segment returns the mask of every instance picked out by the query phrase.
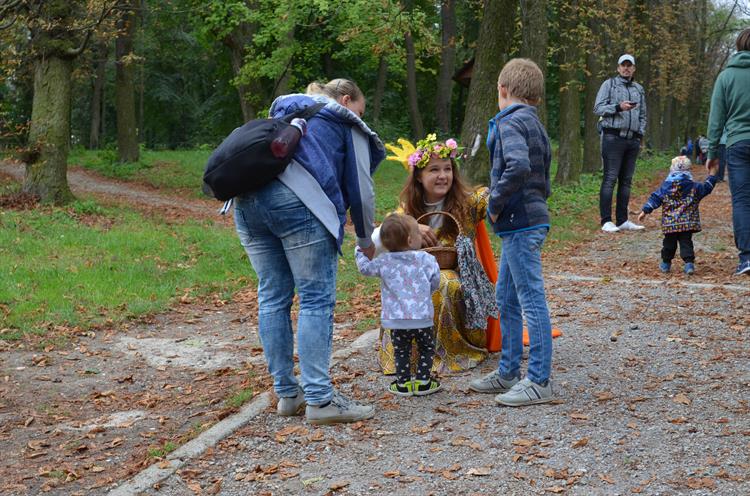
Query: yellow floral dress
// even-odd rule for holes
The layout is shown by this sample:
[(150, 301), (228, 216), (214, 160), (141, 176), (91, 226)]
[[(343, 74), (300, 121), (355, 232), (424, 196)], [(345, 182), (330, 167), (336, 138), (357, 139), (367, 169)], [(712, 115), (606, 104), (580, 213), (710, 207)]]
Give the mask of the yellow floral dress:
[[(433, 302), (435, 310), (434, 323), (434, 330), (436, 337), (433, 373), (442, 374), (461, 371), (473, 368), (487, 357), (486, 342), (486, 328), (468, 329), (464, 326), (465, 307), (458, 273), (454, 270), (442, 269), (439, 288), (433, 295)], [(470, 225), (461, 225), (462, 232), (474, 240), (477, 223), (484, 221), (486, 214), (488, 189), (484, 187), (477, 190), (472, 194), (469, 201), (471, 220)], [(384, 374), (395, 374), (394, 354), (390, 329), (381, 328), (378, 358)], [(455, 236), (442, 235), (439, 227), (436, 232), (441, 245), (454, 246)], [(416, 363), (417, 354), (415, 348), (412, 353), (412, 365)]]

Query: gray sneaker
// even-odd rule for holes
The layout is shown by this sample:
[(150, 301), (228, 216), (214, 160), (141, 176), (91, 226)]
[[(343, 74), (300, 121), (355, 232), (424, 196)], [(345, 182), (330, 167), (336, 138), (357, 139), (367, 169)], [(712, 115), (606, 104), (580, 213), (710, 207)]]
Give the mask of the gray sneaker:
[(304, 409), (306, 405), (304, 398), (304, 393), (301, 387), (298, 386), (298, 392), (296, 396), (292, 397), (279, 397), (277, 407), (277, 413), (281, 416), (295, 416), (302, 415)]
[(363, 404), (345, 397), (338, 392), (334, 391), (331, 401), (324, 407), (309, 405), (306, 408), (306, 418), (309, 423), (317, 425), (321, 425), (352, 422), (369, 419), (374, 416), (374, 409), (372, 406)]
[(472, 380), (469, 386), (470, 390), (481, 393), (491, 393), (495, 394), (500, 393), (504, 393), (510, 390), (515, 384), (519, 382), (520, 378), (517, 377), (508, 381), (502, 377), (497, 369), (481, 378)]
[(525, 378), (516, 384), (507, 392), (496, 396), (495, 401), (502, 405), (516, 407), (550, 402), (553, 398), (552, 383), (548, 380), (546, 386), (542, 386), (533, 382), (527, 378)]

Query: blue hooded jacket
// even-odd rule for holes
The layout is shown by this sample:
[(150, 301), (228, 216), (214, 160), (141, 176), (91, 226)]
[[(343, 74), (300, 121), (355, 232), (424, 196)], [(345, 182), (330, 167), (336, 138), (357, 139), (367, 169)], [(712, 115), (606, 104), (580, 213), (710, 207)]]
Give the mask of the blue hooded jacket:
[(325, 226), (337, 240), (340, 252), (344, 236), (347, 209), (350, 213), (360, 248), (368, 248), (372, 243), (370, 237), (374, 227), (374, 195), (372, 175), (385, 156), (385, 149), (377, 135), (352, 111), (331, 99), (321, 95), (292, 94), (278, 97), (270, 107), (269, 117), (278, 118), (319, 102), (327, 103), (316, 115), (308, 120), (307, 132), (302, 138), (291, 163), (278, 179), (293, 191), (308, 208)]

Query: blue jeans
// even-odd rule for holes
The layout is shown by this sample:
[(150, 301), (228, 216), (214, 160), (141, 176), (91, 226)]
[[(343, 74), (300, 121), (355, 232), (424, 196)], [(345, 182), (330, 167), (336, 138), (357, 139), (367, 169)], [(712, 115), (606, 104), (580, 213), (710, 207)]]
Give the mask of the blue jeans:
[(726, 163), (726, 145), (720, 144), (717, 148), (717, 157), (719, 160), (719, 168), (716, 176), (719, 181), (724, 181), (725, 177)]
[(329, 371), (333, 329), (333, 313), (336, 297), (337, 247), (335, 239), (295, 194), (277, 179), (261, 190), (236, 198), (235, 217), (236, 228), (241, 242), (258, 277), (258, 321), (259, 333), (270, 373), (273, 377), (275, 393), (280, 397), (297, 396), (298, 384), (294, 374), (294, 337), (290, 313), (296, 287), (299, 298), (297, 333), (299, 363), (305, 399), (308, 404), (316, 405), (328, 402), (333, 392)]
[(727, 148), (727, 164), (729, 184), (731, 195), (733, 224), (735, 243), (739, 253), (740, 263), (750, 262), (750, 140), (742, 140)]
[(550, 318), (545, 296), (541, 259), (541, 250), (548, 230), (547, 227), (502, 235), (502, 252), (500, 262), (499, 276), (496, 287), (496, 299), (500, 314), (500, 322), (502, 333), (502, 348), (499, 371), (504, 378), (520, 377), (520, 366), (523, 350), (523, 317), (526, 316), (530, 344), (527, 377), (538, 385), (549, 379), (552, 359), (552, 342)]

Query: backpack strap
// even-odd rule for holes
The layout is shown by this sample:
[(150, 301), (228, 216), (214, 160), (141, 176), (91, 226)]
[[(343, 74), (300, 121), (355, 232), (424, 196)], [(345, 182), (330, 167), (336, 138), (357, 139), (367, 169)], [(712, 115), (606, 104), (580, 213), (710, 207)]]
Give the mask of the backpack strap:
[(285, 122), (291, 122), (295, 118), (300, 118), (305, 120), (309, 119), (319, 112), (327, 104), (324, 102), (319, 102), (307, 107), (287, 115), (282, 118)]

